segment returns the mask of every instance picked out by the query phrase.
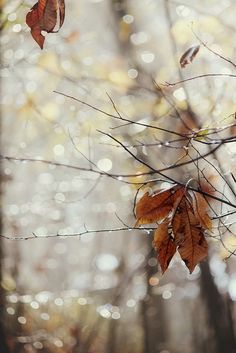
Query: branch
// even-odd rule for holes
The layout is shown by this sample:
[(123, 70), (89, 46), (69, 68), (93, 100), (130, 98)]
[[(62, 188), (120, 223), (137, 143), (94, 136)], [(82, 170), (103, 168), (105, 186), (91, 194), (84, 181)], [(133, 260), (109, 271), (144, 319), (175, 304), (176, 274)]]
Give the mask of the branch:
[(198, 40), (205, 48), (216, 56), (217, 56), (221, 59), (232, 65), (235, 69), (236, 68), (236, 64), (231, 60), (223, 56), (215, 51), (209, 47), (208, 46), (207, 44), (203, 42), (199, 36), (195, 33), (193, 29), (192, 30), (192, 31), (194, 35)]
[(123, 121), (140, 126), (142, 126), (148, 128), (166, 132), (171, 134), (183, 137), (187, 136), (185, 134), (177, 133), (177, 132), (149, 124), (141, 123), (122, 117), (119, 115), (117, 116), (113, 114), (111, 114), (88, 103), (86, 102), (69, 95), (63, 93), (58, 91), (53, 91), (53, 92), (76, 101), (91, 108), (96, 111), (102, 113), (102, 114), (115, 119), (118, 120)]
[[(155, 172), (155, 173), (160, 175), (168, 180), (173, 183), (186, 187), (186, 184), (176, 180), (173, 178), (167, 175), (163, 174), (160, 170), (156, 170), (145, 162), (140, 159), (136, 156), (123, 144), (117, 139), (111, 135), (107, 133), (97, 130), (98, 131), (103, 134), (109, 137), (115, 141), (123, 147), (134, 159), (143, 165), (147, 166), (149, 168)], [(191, 187), (188, 186), (188, 189), (199, 193), (205, 196), (207, 196), (215, 200), (228, 205), (234, 208), (236, 208), (236, 204), (230, 203), (232, 202), (227, 201), (203, 191), (202, 190)]]
[(8, 240), (15, 241), (19, 241), (35, 239), (57, 238), (63, 238), (80, 237), (84, 235), (90, 234), (101, 233), (108, 233), (124, 231), (131, 231), (135, 230), (148, 232), (148, 233), (156, 229), (155, 227), (141, 227), (143, 228), (135, 227), (119, 227), (121, 228), (103, 229), (93, 230), (89, 230), (85, 228), (85, 230), (81, 232), (68, 234), (61, 234), (59, 233), (47, 235), (48, 234), (42, 235), (44, 234), (38, 235), (32, 232), (32, 235), (26, 236), (16, 236), (6, 235), (0, 234), (0, 237)]
[(197, 79), (198, 79), (206, 77), (223, 77), (236, 78), (236, 75), (234, 74), (227, 74), (221, 73), (223, 74), (217, 73), (210, 73), (208, 74), (204, 74), (196, 76), (191, 77), (186, 79), (174, 82), (165, 82), (165, 84), (160, 84), (163, 86), (170, 87), (168, 86), (173, 86), (190, 81)]
[[(168, 180), (172, 183), (184, 186), (186, 185), (162, 173), (163, 171), (167, 171), (173, 169), (192, 163), (203, 158), (207, 156), (220, 147), (221, 145), (216, 146), (216, 148), (209, 152), (204, 155), (202, 155), (188, 161), (177, 164), (173, 164), (168, 167), (156, 170), (141, 160), (140, 160), (124, 145), (118, 140), (112, 136), (103, 132), (101, 132), (117, 142), (120, 145), (134, 158), (142, 164), (146, 165), (151, 171), (137, 174), (133, 173), (134, 174), (113, 174), (92, 169), (88, 168), (79, 167), (67, 164), (44, 160), (40, 159), (26, 158), (20, 158), (0, 155), (0, 159), (12, 161), (18, 161), (23, 162), (27, 161), (32, 162), (40, 162), (46, 164), (78, 170), (81, 170), (86, 172), (90, 172), (109, 177), (121, 182), (136, 185), (146, 185), (153, 182), (158, 180), (154, 179), (152, 180), (148, 180), (145, 182), (129, 182), (120, 179), (123, 178), (130, 178), (142, 176), (147, 175), (158, 174)], [(198, 192), (215, 200), (221, 202), (230, 206), (236, 209), (236, 205), (230, 202), (221, 199), (217, 197), (194, 188), (188, 187), (191, 190)]]

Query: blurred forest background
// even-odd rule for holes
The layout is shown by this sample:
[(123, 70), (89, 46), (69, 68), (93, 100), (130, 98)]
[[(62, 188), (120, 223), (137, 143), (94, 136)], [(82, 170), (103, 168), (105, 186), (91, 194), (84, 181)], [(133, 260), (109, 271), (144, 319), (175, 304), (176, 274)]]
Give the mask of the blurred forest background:
[[(153, 125), (183, 133), (186, 127), (182, 120), (193, 129), (204, 127), (206, 136), (210, 128), (229, 126), (231, 135), (235, 134), (236, 79), (225, 75), (235, 74), (235, 67), (203, 46), (192, 64), (181, 70), (178, 59), (193, 44), (201, 45), (197, 36), (213, 50), (226, 58), (235, 59), (236, 5), (235, 0), (78, 0), (66, 0), (66, 22), (57, 34), (48, 34), (42, 51), (33, 40), (25, 21), (26, 14), (35, 2), (28, 0), (1, 0), (1, 105), (2, 196), (0, 249), (1, 269), (0, 314), (0, 353), (231, 353), (236, 352), (235, 336), (236, 262), (233, 252), (236, 247), (233, 207), (215, 202), (213, 216), (232, 213), (229, 217), (217, 219), (209, 239), (209, 258), (190, 274), (178, 256), (173, 259), (167, 272), (162, 276), (152, 246), (152, 234), (148, 231), (132, 230), (135, 220), (133, 214), (134, 197), (140, 182), (147, 180), (148, 168), (138, 162), (123, 148), (108, 136), (97, 130), (110, 134), (127, 146), (134, 155), (161, 170), (182, 160), (187, 147), (168, 132), (150, 129), (144, 125), (126, 124), (54, 91), (75, 97), (111, 114), (117, 115), (116, 109), (125, 118), (142, 124)], [(199, 157), (198, 150), (206, 154), (209, 148), (219, 147), (205, 158), (178, 168), (168, 169), (166, 173), (177, 180), (185, 182), (202, 174), (214, 184), (219, 193), (218, 197), (235, 204), (235, 143), (217, 143), (224, 135), (214, 134), (209, 147), (200, 137), (191, 150), (191, 158)], [(223, 74), (216, 77), (208, 76), (158, 90), (154, 83), (174, 82), (198, 75), (210, 73)], [(169, 185), (164, 181), (147, 185), (154, 190)], [(24, 240), (10, 240), (3, 237), (28, 237), (34, 234), (39, 238)], [(86, 230), (107, 229), (111, 231), (75, 235)], [(123, 224), (132, 226), (130, 231), (112, 231), (117, 228), (125, 228)], [(24, 159), (52, 161), (44, 163)], [(129, 179), (121, 176), (126, 174), (133, 174)], [(112, 178), (105, 173), (117, 175)]]

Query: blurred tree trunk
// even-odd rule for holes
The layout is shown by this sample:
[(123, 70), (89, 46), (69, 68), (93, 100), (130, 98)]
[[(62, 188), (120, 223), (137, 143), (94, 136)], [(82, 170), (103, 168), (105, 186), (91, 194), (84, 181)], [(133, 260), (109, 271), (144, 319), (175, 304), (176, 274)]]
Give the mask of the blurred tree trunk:
[[(148, 246), (148, 255), (146, 259), (146, 265), (145, 269), (147, 294), (141, 303), (141, 320), (143, 324), (144, 344), (143, 349), (143, 353), (156, 353), (162, 350), (166, 342), (167, 336), (166, 314), (164, 304), (161, 296), (153, 293), (153, 288), (150, 284), (149, 281), (152, 276), (156, 274), (157, 270), (156, 266), (153, 267), (149, 265), (149, 260), (152, 258), (157, 258), (155, 252), (152, 246), (152, 237), (147, 238)], [(121, 55), (127, 58), (127, 62), (129, 62), (130, 67), (136, 68), (139, 73), (138, 77), (136, 78), (137, 86), (152, 88), (153, 84), (152, 79), (148, 73), (140, 66), (136, 59), (136, 55), (134, 52), (129, 39), (129, 34), (123, 33), (121, 25), (123, 17), (129, 13), (129, 2), (126, 0), (112, 0), (112, 9), (114, 18), (116, 23), (115, 32)], [(137, 157), (148, 163), (150, 162), (149, 157), (143, 154), (141, 150), (137, 150)], [(135, 27), (133, 23), (130, 27), (134, 32), (140, 29)], [(125, 137), (128, 142), (130, 137), (127, 133)], [(159, 94), (157, 91), (157, 97)]]
[(105, 351), (107, 353), (116, 353), (117, 351), (117, 330), (118, 324), (117, 320), (111, 320), (109, 324), (108, 337), (108, 338)]
[[(5, 302), (5, 294), (4, 290), (2, 286), (2, 268), (3, 252), (3, 248), (2, 239), (0, 236), (0, 345), (1, 353), (6, 353), (10, 352), (7, 346), (5, 329), (4, 328), (4, 316)], [(0, 210), (1, 214), (0, 215), (0, 231), (2, 235), (2, 210)]]
[[(215, 346), (214, 350), (210, 349), (212, 345), (207, 342), (199, 343), (207, 348), (203, 352), (216, 353), (221, 353), (225, 352), (230, 353), (236, 353), (236, 344), (234, 332), (232, 312), (229, 310), (230, 305), (229, 298), (225, 299), (219, 292), (210, 271), (209, 264), (207, 261), (200, 264), (201, 270), (201, 292), (206, 305), (206, 312), (208, 319), (210, 330), (213, 334)], [(187, 106), (185, 119), (192, 128), (201, 128), (201, 120), (197, 114), (192, 110), (188, 92), (183, 84), (187, 99)], [(172, 29), (174, 22), (171, 16), (171, 12), (169, 6), (169, 0), (164, 1), (164, 7), (169, 28)], [(177, 53), (177, 45), (174, 37), (170, 29), (170, 42), (171, 43), (173, 56)], [(212, 152), (213, 157), (218, 161), (220, 171), (222, 172), (220, 161), (216, 152)], [(226, 176), (225, 180), (232, 190), (233, 188), (231, 180)], [(180, 80), (184, 79), (181, 69), (178, 69)], [(209, 150), (212, 149), (210, 145)]]
[(166, 316), (164, 304), (160, 295), (153, 294), (153, 289), (149, 282), (150, 278), (156, 273), (156, 266), (153, 267), (149, 265), (149, 259), (155, 257), (155, 252), (152, 246), (152, 240), (150, 237), (149, 244), (149, 255), (146, 261), (146, 269), (145, 267), (146, 278), (147, 292), (146, 296), (141, 303), (141, 311), (143, 324), (144, 338), (144, 342), (143, 353), (156, 353), (163, 349), (165, 343), (167, 338), (166, 325)]
[[(2, 277), (3, 269), (2, 271), (3, 257), (3, 241), (1, 237), (0, 238), (0, 345), (1, 353), (6, 353), (10, 352), (7, 346), (5, 329), (4, 326), (5, 296), (5, 292), (2, 285)], [(0, 175), (0, 197), (2, 201), (2, 194), (3, 188), (2, 190), (3, 174), (2, 166), (1, 164)], [(0, 210), (0, 234), (2, 234), (3, 224), (3, 218), (2, 205), (1, 203)], [(0, 125), (0, 129), (1, 129), (2, 125), (1, 123)], [(2, 148), (2, 142), (0, 145)]]
[(232, 312), (229, 309), (229, 299), (224, 297), (220, 294), (212, 276), (210, 270), (208, 261), (201, 264), (201, 291), (203, 299), (206, 304), (206, 308), (210, 330), (212, 330), (214, 337), (216, 348), (214, 353), (221, 353), (225, 352), (230, 353), (236, 353), (236, 342), (234, 332)]

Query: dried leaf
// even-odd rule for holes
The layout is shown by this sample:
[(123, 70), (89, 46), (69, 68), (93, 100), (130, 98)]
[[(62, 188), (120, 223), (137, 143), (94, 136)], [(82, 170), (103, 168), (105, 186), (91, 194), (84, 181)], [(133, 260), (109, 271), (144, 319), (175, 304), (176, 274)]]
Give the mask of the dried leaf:
[[(200, 190), (204, 192), (209, 194), (210, 195), (214, 195), (216, 191), (216, 190), (213, 185), (216, 183), (217, 177), (216, 175), (206, 175), (205, 178), (200, 181)], [(209, 196), (204, 195), (204, 198), (207, 200), (208, 204), (212, 202), (214, 200)]]
[(212, 225), (212, 221), (207, 212), (209, 205), (208, 203), (203, 195), (195, 191), (193, 199), (193, 204), (195, 216), (199, 219), (201, 226), (206, 229), (211, 229)]
[(211, 220), (207, 212), (209, 207), (208, 203), (203, 195), (199, 192), (191, 191), (187, 191), (185, 186), (176, 185), (171, 188), (166, 190), (162, 190), (151, 195), (147, 193), (138, 201), (136, 208), (136, 216), (137, 220), (136, 225), (151, 223), (162, 221), (162, 223), (158, 225), (154, 235), (153, 245), (157, 252), (157, 257), (163, 273), (166, 271), (171, 260), (177, 249), (182, 259), (185, 263), (191, 274), (196, 265), (206, 257), (208, 253), (208, 246), (204, 234), (204, 230), (212, 228)]
[(61, 28), (64, 22), (65, 16), (65, 4), (64, 0), (58, 0), (59, 10), (59, 16), (60, 20), (59, 27)]
[(154, 235), (153, 245), (158, 254), (157, 258), (162, 270), (162, 273), (164, 273), (168, 267), (171, 260), (176, 251), (176, 244), (174, 238), (169, 234), (168, 229), (168, 222), (163, 222), (162, 224), (158, 225), (158, 227), (155, 232)]
[(180, 186), (176, 185), (171, 188), (151, 195), (147, 193), (140, 199), (136, 206), (136, 215), (137, 221), (135, 226), (143, 224), (153, 223), (161, 220), (167, 217), (172, 210), (173, 209), (173, 205), (176, 200), (181, 197), (184, 192), (184, 188)]
[(200, 47), (199, 45), (197, 46), (193, 46), (186, 50), (184, 54), (181, 56), (180, 60), (180, 64), (181, 68), (185, 68), (185, 66), (191, 63), (196, 56), (199, 51)]
[(192, 273), (196, 265), (205, 258), (207, 257), (208, 251), (208, 245), (204, 236), (203, 230), (200, 223), (199, 218), (194, 215), (194, 210), (189, 201), (185, 196), (179, 206), (173, 218), (172, 226), (176, 244), (179, 252), (182, 259), (185, 263), (191, 273)]
[(59, 17), (59, 27), (60, 29), (64, 21), (65, 13), (65, 5), (64, 0), (38, 0), (38, 2), (31, 8), (30, 12), (27, 13), (26, 18), (26, 23), (31, 29), (31, 33), (33, 38), (37, 42), (41, 49), (43, 49), (45, 38), (42, 33), (43, 30), (49, 33), (52, 33), (57, 23), (58, 15)]

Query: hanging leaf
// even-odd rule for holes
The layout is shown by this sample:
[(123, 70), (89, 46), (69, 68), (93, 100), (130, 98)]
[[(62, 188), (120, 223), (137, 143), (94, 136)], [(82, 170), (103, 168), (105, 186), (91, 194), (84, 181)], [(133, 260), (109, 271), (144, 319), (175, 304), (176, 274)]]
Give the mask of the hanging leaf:
[[(210, 174), (206, 175), (206, 178), (205, 178), (200, 181), (200, 185), (199, 189), (204, 192), (209, 194), (210, 195), (214, 195), (216, 192), (216, 190), (214, 186), (212, 186), (216, 183), (217, 177), (216, 175), (211, 175)], [(212, 203), (213, 199), (209, 196), (204, 195), (203, 197), (207, 202), (208, 206)]]
[(176, 244), (174, 238), (169, 234), (168, 227), (168, 222), (163, 222), (163, 223), (159, 225), (154, 234), (153, 246), (157, 252), (157, 258), (162, 270), (162, 273), (164, 273), (168, 267), (171, 260), (176, 251)]
[(181, 197), (184, 192), (184, 188), (180, 186), (176, 185), (171, 188), (151, 195), (147, 193), (140, 199), (136, 206), (136, 215), (137, 221), (135, 226), (143, 224), (154, 223), (163, 219), (167, 217), (172, 210), (173, 209), (173, 205), (176, 200)]
[(30, 12), (27, 13), (26, 18), (26, 23), (31, 29), (31, 33), (33, 38), (37, 42), (41, 49), (43, 49), (45, 38), (42, 33), (42, 30), (49, 33), (53, 33), (54, 29), (57, 24), (59, 17), (59, 21), (58, 25), (60, 29), (63, 24), (65, 16), (65, 5), (64, 0), (38, 0), (38, 2), (31, 8)]
[(199, 51), (200, 47), (199, 45), (197, 46), (193, 46), (186, 50), (184, 54), (181, 56), (180, 60), (180, 64), (181, 68), (185, 68), (185, 66), (191, 63), (196, 56)]
[(206, 258), (208, 253), (208, 246), (203, 232), (210, 229), (212, 225), (211, 220), (207, 212), (209, 208), (209, 203), (200, 192), (189, 191), (183, 186), (176, 185), (171, 188), (166, 190), (162, 190), (151, 195), (147, 193), (137, 202), (136, 211), (137, 225), (159, 222), (163, 222), (157, 226), (154, 235), (153, 245), (157, 252), (157, 258), (164, 274), (173, 256), (177, 250), (191, 273), (199, 262)]
[(65, 4), (64, 0), (58, 0), (59, 10), (59, 20), (60, 18), (59, 24), (59, 28), (61, 28), (64, 22), (65, 16)]
[(193, 198), (193, 202), (194, 212), (200, 223), (202, 227), (206, 229), (210, 229), (212, 225), (212, 223), (211, 219), (208, 214), (207, 211), (209, 207), (209, 204), (203, 195), (197, 192), (195, 192)]
[(179, 254), (191, 273), (192, 273), (196, 265), (201, 261), (207, 257), (208, 251), (208, 245), (204, 236), (203, 230), (200, 223), (199, 218), (194, 214), (194, 210), (189, 201), (185, 196), (181, 202), (173, 218), (172, 226), (176, 245), (177, 245)]

